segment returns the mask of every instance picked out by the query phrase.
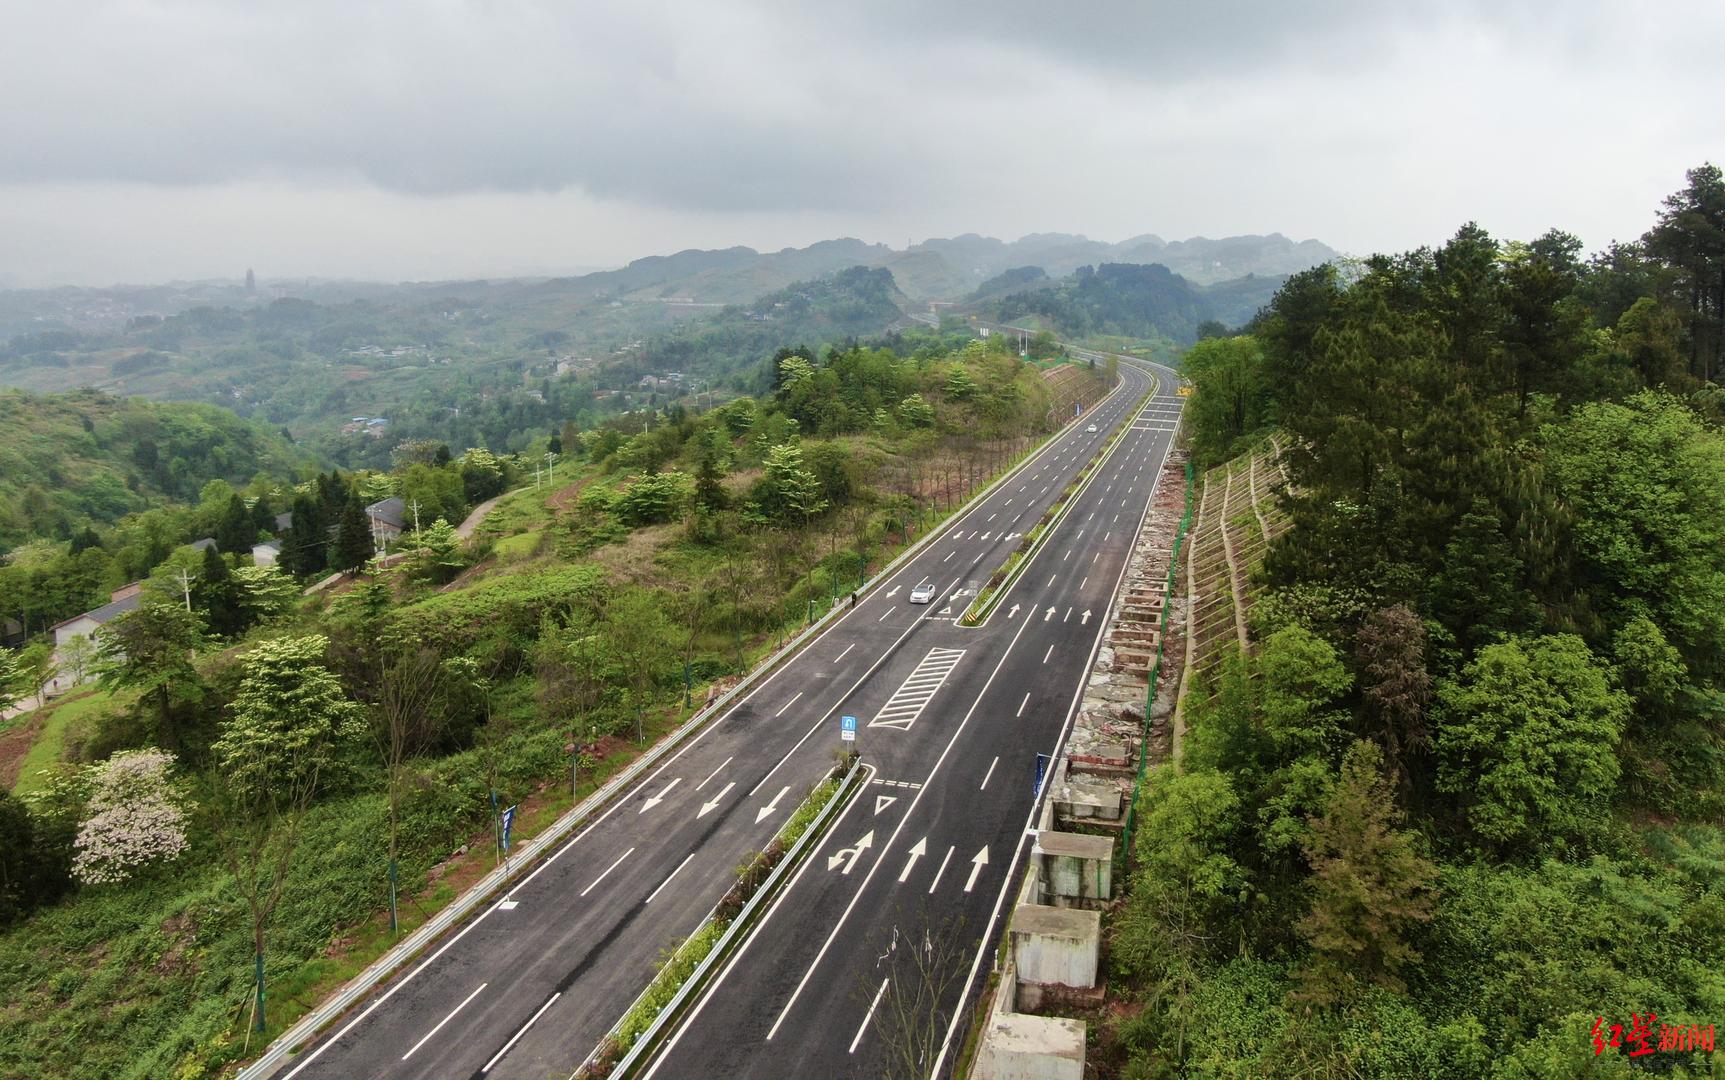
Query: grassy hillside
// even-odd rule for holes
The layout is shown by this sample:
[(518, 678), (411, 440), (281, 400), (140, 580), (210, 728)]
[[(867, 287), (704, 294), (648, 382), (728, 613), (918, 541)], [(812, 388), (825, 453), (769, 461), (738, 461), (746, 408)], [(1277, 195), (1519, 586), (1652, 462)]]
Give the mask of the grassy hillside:
[(64, 537), (90, 523), (106, 524), (165, 501), (195, 501), (207, 482), (219, 479), (242, 485), (261, 473), (289, 475), (302, 456), (278, 434), (246, 422), (224, 409), (200, 404), (151, 402), (82, 391), (52, 396), (0, 390), (0, 527), (0, 552), (33, 536)]

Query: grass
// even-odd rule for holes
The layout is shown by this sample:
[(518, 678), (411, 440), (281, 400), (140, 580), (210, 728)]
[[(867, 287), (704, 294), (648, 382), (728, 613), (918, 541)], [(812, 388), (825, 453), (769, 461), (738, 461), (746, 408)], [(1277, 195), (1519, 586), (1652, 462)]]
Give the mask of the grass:
[(101, 690), (92, 690), (59, 700), (49, 706), (38, 734), (23, 759), (13, 789), (14, 793), (21, 796), (31, 793), (40, 786), (39, 773), (63, 761), (65, 736), (76, 721), (91, 717), (116, 703), (112, 694)]
[(509, 536), (499, 540), (493, 545), (493, 551), (500, 564), (507, 564), (525, 560), (534, 554), (544, 534), (543, 529), (535, 529), (529, 531)]

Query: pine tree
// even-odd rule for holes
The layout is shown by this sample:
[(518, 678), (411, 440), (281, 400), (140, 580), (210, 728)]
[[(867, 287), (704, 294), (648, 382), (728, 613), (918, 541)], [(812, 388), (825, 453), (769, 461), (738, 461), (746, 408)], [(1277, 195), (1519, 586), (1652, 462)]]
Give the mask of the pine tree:
[(728, 502), (727, 493), (722, 483), (723, 475), (722, 457), (715, 432), (703, 439), (700, 447), (695, 480), (695, 497), (697, 505), (705, 509), (715, 511), (724, 509)]
[(1297, 972), (1291, 999), (1324, 1007), (1346, 1001), (1367, 986), (1380, 986), (1400, 993), (1404, 988), (1398, 973), (1404, 965), (1421, 957), (1405, 938), (1414, 923), (1430, 921), (1437, 868), (1416, 851), (1412, 837), (1393, 828), (1399, 818), (1390, 788), (1381, 771), (1382, 755), (1374, 744), (1361, 739), (1349, 749), (1322, 817), (1309, 819), (1310, 833), (1303, 846), (1311, 868), (1312, 907), (1295, 929), (1310, 947), (1308, 956)]
[(257, 529), (243, 499), (238, 493), (233, 493), (226, 505), (215, 532), (217, 547), (223, 552), (237, 554), (248, 554), (257, 536)]
[(1431, 680), (1425, 665), (1427, 634), (1416, 613), (1402, 604), (1373, 611), (1359, 631), (1356, 644), (1360, 668), (1360, 685), (1368, 716), (1376, 721), (1377, 734), (1392, 779), (1408, 777), (1408, 758), (1430, 747), (1425, 715), (1432, 696)]
[(199, 580), (193, 591), (194, 604), (204, 613), (205, 622), (210, 631), (219, 636), (228, 637), (243, 631), (247, 623), (245, 612), (241, 605), (226, 559), (214, 548), (205, 548)]
[(357, 494), (350, 494), (342, 513), (332, 549), (330, 564), (331, 568), (338, 571), (353, 571), (361, 567), (373, 556), (375, 549), (369, 523)]

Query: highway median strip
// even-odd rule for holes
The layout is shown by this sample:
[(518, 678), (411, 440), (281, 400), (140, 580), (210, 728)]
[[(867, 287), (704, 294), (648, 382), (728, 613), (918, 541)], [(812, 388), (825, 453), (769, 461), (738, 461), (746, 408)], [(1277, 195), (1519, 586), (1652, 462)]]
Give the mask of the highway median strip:
[(627, 1076), (644, 1064), (690, 1000), (704, 985), (719, 963), (741, 943), (764, 903), (776, 892), (779, 884), (819, 840), (847, 801), (864, 786), (864, 767), (853, 753), (809, 793), (771, 843), (739, 869), (736, 881), (703, 924), (677, 947), (630, 1009), (570, 1079), (587, 1080)]
[[(1078, 495), (1096, 474), (1100, 467), (1132, 425), (1123, 423), (1119, 425), (1086, 465), (1078, 472), (1043, 514), (1038, 523), (1026, 531), (1018, 546), (995, 571), (959, 619), (959, 626), (976, 627), (985, 621), (1019, 577), (1046, 539), (1061, 522)], [(1140, 409), (1155, 390), (1153, 385), (1134, 405), (1133, 409)]]

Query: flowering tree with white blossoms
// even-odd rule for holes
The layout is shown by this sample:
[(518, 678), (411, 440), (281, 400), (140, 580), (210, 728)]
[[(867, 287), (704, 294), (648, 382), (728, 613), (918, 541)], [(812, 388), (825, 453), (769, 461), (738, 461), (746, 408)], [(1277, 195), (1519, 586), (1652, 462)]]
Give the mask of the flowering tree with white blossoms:
[(73, 874), (84, 885), (121, 883), (146, 866), (175, 858), (188, 848), (186, 814), (170, 776), (174, 756), (152, 748), (119, 753), (88, 770), (90, 797), (74, 843)]

